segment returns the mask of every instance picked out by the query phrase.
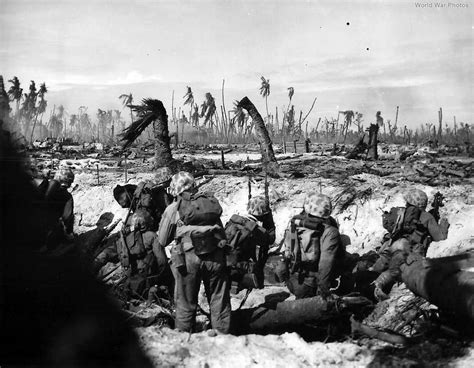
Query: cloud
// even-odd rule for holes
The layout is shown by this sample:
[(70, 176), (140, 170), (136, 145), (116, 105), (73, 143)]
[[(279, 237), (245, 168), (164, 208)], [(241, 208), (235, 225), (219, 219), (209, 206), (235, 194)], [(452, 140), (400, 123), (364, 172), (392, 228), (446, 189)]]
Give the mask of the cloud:
[(162, 81), (161, 76), (155, 74), (146, 76), (136, 70), (132, 70), (124, 76), (118, 78), (108, 79), (101, 77), (81, 75), (76, 74), (70, 75), (66, 74), (61, 79), (53, 78), (49, 79), (49, 84), (51, 88), (58, 91), (73, 88), (79, 86), (86, 86), (91, 87), (97, 90), (104, 89), (111, 86), (133, 85), (151, 82), (158, 82)]

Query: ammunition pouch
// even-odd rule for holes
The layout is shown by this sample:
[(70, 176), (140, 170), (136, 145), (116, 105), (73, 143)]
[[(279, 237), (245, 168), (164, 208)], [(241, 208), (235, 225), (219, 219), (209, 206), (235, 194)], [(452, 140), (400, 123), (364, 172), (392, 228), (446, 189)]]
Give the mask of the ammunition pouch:
[(192, 233), (190, 236), (192, 244), (194, 248), (196, 255), (202, 255), (211, 253), (215, 251), (218, 247), (219, 241), (213, 233)]
[(183, 275), (187, 274), (186, 266), (186, 262), (185, 255), (183, 247), (183, 244), (177, 239), (172, 247), (171, 252), (171, 264)]

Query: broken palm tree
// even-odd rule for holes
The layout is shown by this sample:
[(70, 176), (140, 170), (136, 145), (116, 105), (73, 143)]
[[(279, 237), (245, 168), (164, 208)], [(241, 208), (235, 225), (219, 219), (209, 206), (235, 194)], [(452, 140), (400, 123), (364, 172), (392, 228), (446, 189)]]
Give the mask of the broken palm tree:
[(168, 128), (168, 116), (165, 108), (162, 102), (159, 100), (147, 98), (142, 101), (142, 105), (130, 105), (129, 107), (136, 112), (138, 119), (125, 129), (121, 135), (121, 140), (124, 141), (123, 150), (131, 146), (131, 145), (150, 124), (153, 123), (153, 127), (155, 142), (155, 167), (171, 166), (174, 162), (172, 155), (170, 145), (170, 138)]
[(238, 107), (245, 109), (253, 120), (255, 124), (256, 135), (261, 146), (262, 157), (263, 163), (267, 170), (266, 171), (270, 174), (276, 174), (278, 167), (277, 161), (273, 149), (272, 142), (269, 135), (264, 122), (260, 114), (253, 103), (249, 99), (248, 97), (244, 97), (238, 104)]

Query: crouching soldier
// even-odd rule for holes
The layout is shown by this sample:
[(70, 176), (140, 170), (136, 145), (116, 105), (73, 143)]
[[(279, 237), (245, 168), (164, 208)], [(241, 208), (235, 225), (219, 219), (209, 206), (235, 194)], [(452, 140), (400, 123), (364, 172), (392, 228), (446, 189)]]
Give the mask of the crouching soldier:
[(152, 219), (152, 225), (151, 230), (156, 231), (160, 222), (162, 214), (166, 208), (173, 200), (172, 196), (167, 193), (172, 174), (171, 170), (167, 167), (163, 167), (158, 169), (153, 180), (142, 181), (138, 185), (128, 184), (123, 186), (118, 185), (114, 188), (113, 193), (115, 200), (119, 203), (122, 208), (130, 208), (132, 212), (141, 209), (148, 212)]
[(190, 173), (182, 171), (172, 177), (170, 188), (171, 194), (176, 197), (176, 201), (166, 208), (160, 223), (158, 235), (160, 245), (165, 246), (173, 242), (171, 252), (171, 264), (175, 282), (176, 325), (177, 330), (192, 332), (195, 328), (195, 320), (198, 304), (198, 296), (202, 279), (210, 307), (212, 328), (221, 333), (229, 333), (231, 311), (229, 290), (230, 284), (226, 266), (225, 248), (227, 243), (220, 218), (222, 209), (216, 198), (209, 194), (198, 192), (194, 178)]
[(325, 195), (314, 192), (308, 194), (304, 203), (304, 212), (292, 218), (289, 229), (285, 232), (285, 262), (277, 266), (276, 275), (280, 281), (285, 281), (288, 288), (298, 299), (320, 295), (325, 298), (331, 295), (331, 288), (342, 269), (345, 255), (345, 251), (337, 225), (334, 219), (330, 217), (332, 206), (330, 198)]
[(386, 212), (383, 217), (383, 225), (389, 232), (387, 240), (379, 251), (380, 257), (374, 265), (373, 270), (382, 274), (374, 282), (375, 287), (374, 294), (378, 300), (386, 299), (391, 288), (396, 281), (399, 271), (399, 267), (410, 253), (414, 253), (424, 257), (431, 242), (443, 240), (447, 238), (449, 224), (446, 219), (442, 219), (439, 224), (431, 213), (426, 211), (428, 199), (426, 193), (417, 189), (412, 189), (405, 193), (406, 207), (392, 208), (390, 212)]
[(125, 273), (124, 289), (128, 298), (136, 297), (147, 298), (147, 293), (150, 287), (157, 285), (169, 286), (168, 263), (164, 250), (160, 245), (156, 233), (150, 230), (152, 226), (152, 220), (147, 211), (141, 210), (137, 210), (131, 217), (131, 223), (129, 228), (124, 228), (120, 233), (119, 238), (115, 241), (113, 245), (101, 252), (96, 259), (95, 264), (96, 269), (99, 269), (108, 262), (113, 262), (120, 261)]
[(243, 289), (263, 288), (264, 284), (264, 267), (267, 260), (269, 247), (275, 242), (275, 226), (272, 213), (267, 199), (263, 196), (257, 196), (250, 199), (247, 208), (248, 215), (242, 216), (234, 214), (227, 223), (225, 227), (225, 231), (230, 249), (227, 256), (227, 264), (230, 269), (230, 274), (232, 285), (232, 291), (237, 292)]

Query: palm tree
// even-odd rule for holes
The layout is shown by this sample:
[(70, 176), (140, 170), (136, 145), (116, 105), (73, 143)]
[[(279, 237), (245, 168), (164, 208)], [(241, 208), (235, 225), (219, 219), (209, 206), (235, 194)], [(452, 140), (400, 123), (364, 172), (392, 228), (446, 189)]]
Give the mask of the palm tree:
[(234, 109), (230, 111), (234, 114), (232, 120), (236, 123), (237, 127), (242, 128), (244, 128), (243, 127), (245, 123), (245, 117), (246, 119), (245, 113), (243, 109), (239, 104), (239, 100), (235, 100), (237, 101), (234, 101)]
[(36, 102), (38, 94), (36, 88), (35, 82), (32, 80), (29, 87), (29, 93), (24, 93), (24, 100), (20, 110), (20, 117), (24, 117), (24, 135), (28, 135), (30, 124), (31, 124), (31, 120), (36, 111)]
[(288, 90), (289, 104), (288, 106), (292, 105), (291, 104), (292, 98), (294, 94), (294, 88), (292, 87), (287, 88)]
[(123, 142), (124, 140), (123, 149), (125, 149), (131, 145), (149, 125), (151, 123), (153, 123), (153, 127), (155, 140), (155, 167), (171, 166), (174, 161), (172, 155), (170, 145), (170, 140), (168, 128), (168, 116), (165, 108), (162, 102), (159, 100), (148, 98), (142, 100), (142, 105), (128, 105), (132, 110), (136, 112), (138, 119), (123, 131), (120, 135)]
[(7, 92), (4, 87), (3, 75), (2, 77), (0, 74), (0, 119), (4, 120), (5, 119), (9, 116), (10, 109), (9, 102), (9, 97)]
[(213, 117), (216, 110), (215, 99), (212, 95), (212, 94), (208, 92), (208, 93), (205, 94), (205, 100), (201, 106), (201, 112), (200, 117), (204, 117), (204, 125), (205, 127), (210, 120), (211, 122), (211, 126), (210, 124), (211, 129), (213, 127), (213, 123), (212, 118)]
[(276, 168), (277, 162), (274, 153), (271, 140), (262, 118), (255, 106), (248, 98), (249, 97), (245, 97), (238, 103), (238, 107), (246, 110), (252, 119), (255, 124), (256, 134), (262, 149), (262, 156), (264, 163), (269, 171), (276, 171), (277, 167)]
[(260, 93), (265, 99), (267, 116), (267, 125), (269, 122), (268, 101), (268, 97), (270, 94), (270, 87), (269, 78), (268, 80), (261, 76), (261, 80)]
[(20, 86), (20, 82), (19, 80), (15, 75), (12, 79), (8, 81), (13, 84), (12, 85), (8, 91), (8, 95), (10, 96), (10, 101), (15, 101), (16, 103), (16, 111), (15, 115), (17, 116), (19, 112), (19, 106), (21, 101), (23, 89)]
[(123, 94), (119, 96), (119, 100), (120, 98), (122, 101), (123, 107), (130, 107), (130, 109), (131, 123), (133, 123), (133, 116), (132, 109), (130, 106), (133, 104), (133, 97), (131, 92), (127, 95), (128, 94)]
[(192, 113), (193, 109), (194, 101), (193, 93), (191, 87), (187, 86), (187, 91), (185, 95), (183, 97), (185, 100), (184, 105), (188, 105), (189, 103), (190, 107), (189, 120), (191, 123), (192, 119)]
[(355, 115), (354, 112), (355, 111), (349, 110), (345, 111), (341, 111), (338, 113), (342, 113), (344, 116), (344, 126), (343, 128), (344, 132), (344, 136), (343, 143), (345, 143), (346, 138), (349, 126), (352, 124), (352, 121)]
[[(37, 120), (39, 114), (43, 115), (45, 111), (47, 106), (47, 102), (44, 98), (44, 95), (48, 92), (45, 83), (43, 82), (40, 86), (40, 88), (37, 94), (37, 95), (40, 99), (38, 106), (35, 110), (36, 110), (35, 118), (33, 126), (30, 137), (30, 142), (32, 142), (33, 138), (34, 131), (36, 126)], [(42, 120), (42, 115), (41, 118)]]

